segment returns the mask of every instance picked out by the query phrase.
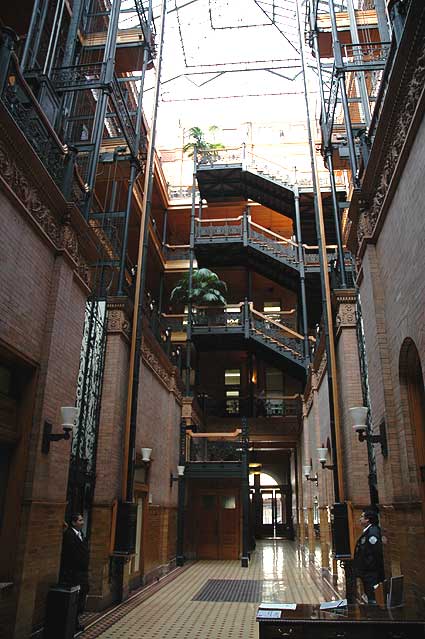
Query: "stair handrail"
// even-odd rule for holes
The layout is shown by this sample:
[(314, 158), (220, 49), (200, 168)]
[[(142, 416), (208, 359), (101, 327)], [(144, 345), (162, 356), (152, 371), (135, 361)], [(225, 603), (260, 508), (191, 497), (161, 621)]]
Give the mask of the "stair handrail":
[[(296, 339), (304, 340), (304, 336), (300, 334), (292, 329), (280, 323), (275, 320), (269, 318), (265, 315), (258, 311), (253, 308), (253, 303), (249, 302), (250, 309), (252, 314), (256, 315), (262, 319), (270, 324), (274, 325), (285, 332), (286, 332)], [(309, 341), (310, 340), (314, 342), (314, 338), (309, 337)]]
[(248, 216), (248, 224), (257, 228), (279, 239), (277, 240), (281, 243), (282, 243), (290, 245), (294, 248), (298, 248), (298, 243), (294, 242), (290, 239), (284, 237), (256, 223), (251, 220), (251, 216)]
[(165, 243), (164, 246), (168, 249), (172, 250), (184, 248), (190, 248), (190, 244), (171, 245), (167, 243)]
[(195, 221), (201, 224), (208, 222), (222, 222), (235, 221), (239, 221), (243, 219), (243, 215), (233, 218), (201, 218), (195, 217)]

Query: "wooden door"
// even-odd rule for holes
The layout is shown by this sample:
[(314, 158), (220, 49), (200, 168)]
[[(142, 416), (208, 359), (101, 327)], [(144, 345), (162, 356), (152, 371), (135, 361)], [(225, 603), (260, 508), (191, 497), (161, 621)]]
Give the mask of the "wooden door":
[(197, 556), (201, 559), (218, 559), (218, 496), (216, 492), (212, 490), (199, 493), (197, 503)]
[(222, 490), (218, 496), (218, 559), (239, 559), (240, 524), (240, 519), (239, 496), (235, 490)]
[(240, 516), (239, 491), (235, 488), (228, 489), (216, 489), (204, 490), (199, 493), (196, 503), (197, 551), (197, 558), (202, 559), (238, 559), (240, 552)]

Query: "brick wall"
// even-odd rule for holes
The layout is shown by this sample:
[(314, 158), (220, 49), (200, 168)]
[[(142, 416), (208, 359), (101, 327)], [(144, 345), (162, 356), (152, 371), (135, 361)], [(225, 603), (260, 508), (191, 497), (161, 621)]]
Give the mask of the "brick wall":
[(425, 348), (424, 315), (425, 283), (420, 265), (425, 232), (422, 203), (425, 195), (422, 168), (425, 157), (425, 123), (422, 122), (413, 145), (376, 244), (367, 246), (363, 259), (363, 279), (361, 286), (369, 368), (373, 418), (375, 425), (382, 419), (386, 420), (389, 452), (388, 459), (384, 459), (377, 446), (379, 493), (384, 506), (382, 510), (383, 522), (389, 541), (385, 549), (387, 572), (404, 574), (407, 595), (412, 597), (419, 593), (425, 594), (425, 583), (417, 561), (417, 556), (422, 556), (425, 540), (425, 530), (419, 502), (420, 494), (414, 447), (414, 441), (407, 402), (400, 378), (401, 353), (406, 339), (411, 339), (416, 346), (424, 371), (425, 365)]

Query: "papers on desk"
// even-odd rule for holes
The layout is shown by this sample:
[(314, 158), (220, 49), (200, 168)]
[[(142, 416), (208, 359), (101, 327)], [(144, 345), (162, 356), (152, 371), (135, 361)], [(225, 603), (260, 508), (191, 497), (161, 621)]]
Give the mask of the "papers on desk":
[(342, 607), (347, 606), (347, 599), (338, 599), (340, 600), (336, 600), (325, 602), (321, 602), (320, 606), (320, 610), (328, 610)]
[(280, 619), (281, 617), (281, 611), (279, 610), (271, 610), (259, 609), (257, 613), (257, 618), (260, 619), (266, 619), (264, 618), (273, 619)]
[(295, 603), (270, 603), (264, 602), (259, 605), (259, 610), (296, 610), (297, 604)]

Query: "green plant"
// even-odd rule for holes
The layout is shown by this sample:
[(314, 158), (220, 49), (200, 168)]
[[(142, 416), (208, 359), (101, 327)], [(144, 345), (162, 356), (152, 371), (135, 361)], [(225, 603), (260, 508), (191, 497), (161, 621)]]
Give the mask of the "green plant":
[(206, 268), (202, 268), (193, 271), (191, 293), (189, 296), (189, 273), (185, 273), (171, 293), (170, 300), (172, 303), (185, 304), (191, 303), (201, 306), (223, 306), (227, 303), (225, 297), (227, 290), (226, 284), (217, 275), (217, 274)]
[[(198, 127), (193, 127), (189, 129), (190, 137), (190, 141), (183, 146), (183, 152), (188, 153), (189, 157), (193, 157), (195, 146), (197, 150), (198, 160), (199, 164), (206, 163), (212, 163), (218, 159), (219, 159), (219, 150), (225, 147), (220, 143), (213, 142), (208, 142), (205, 137), (205, 133)], [(209, 127), (209, 132), (214, 136), (218, 129), (218, 127), (214, 125)]]

